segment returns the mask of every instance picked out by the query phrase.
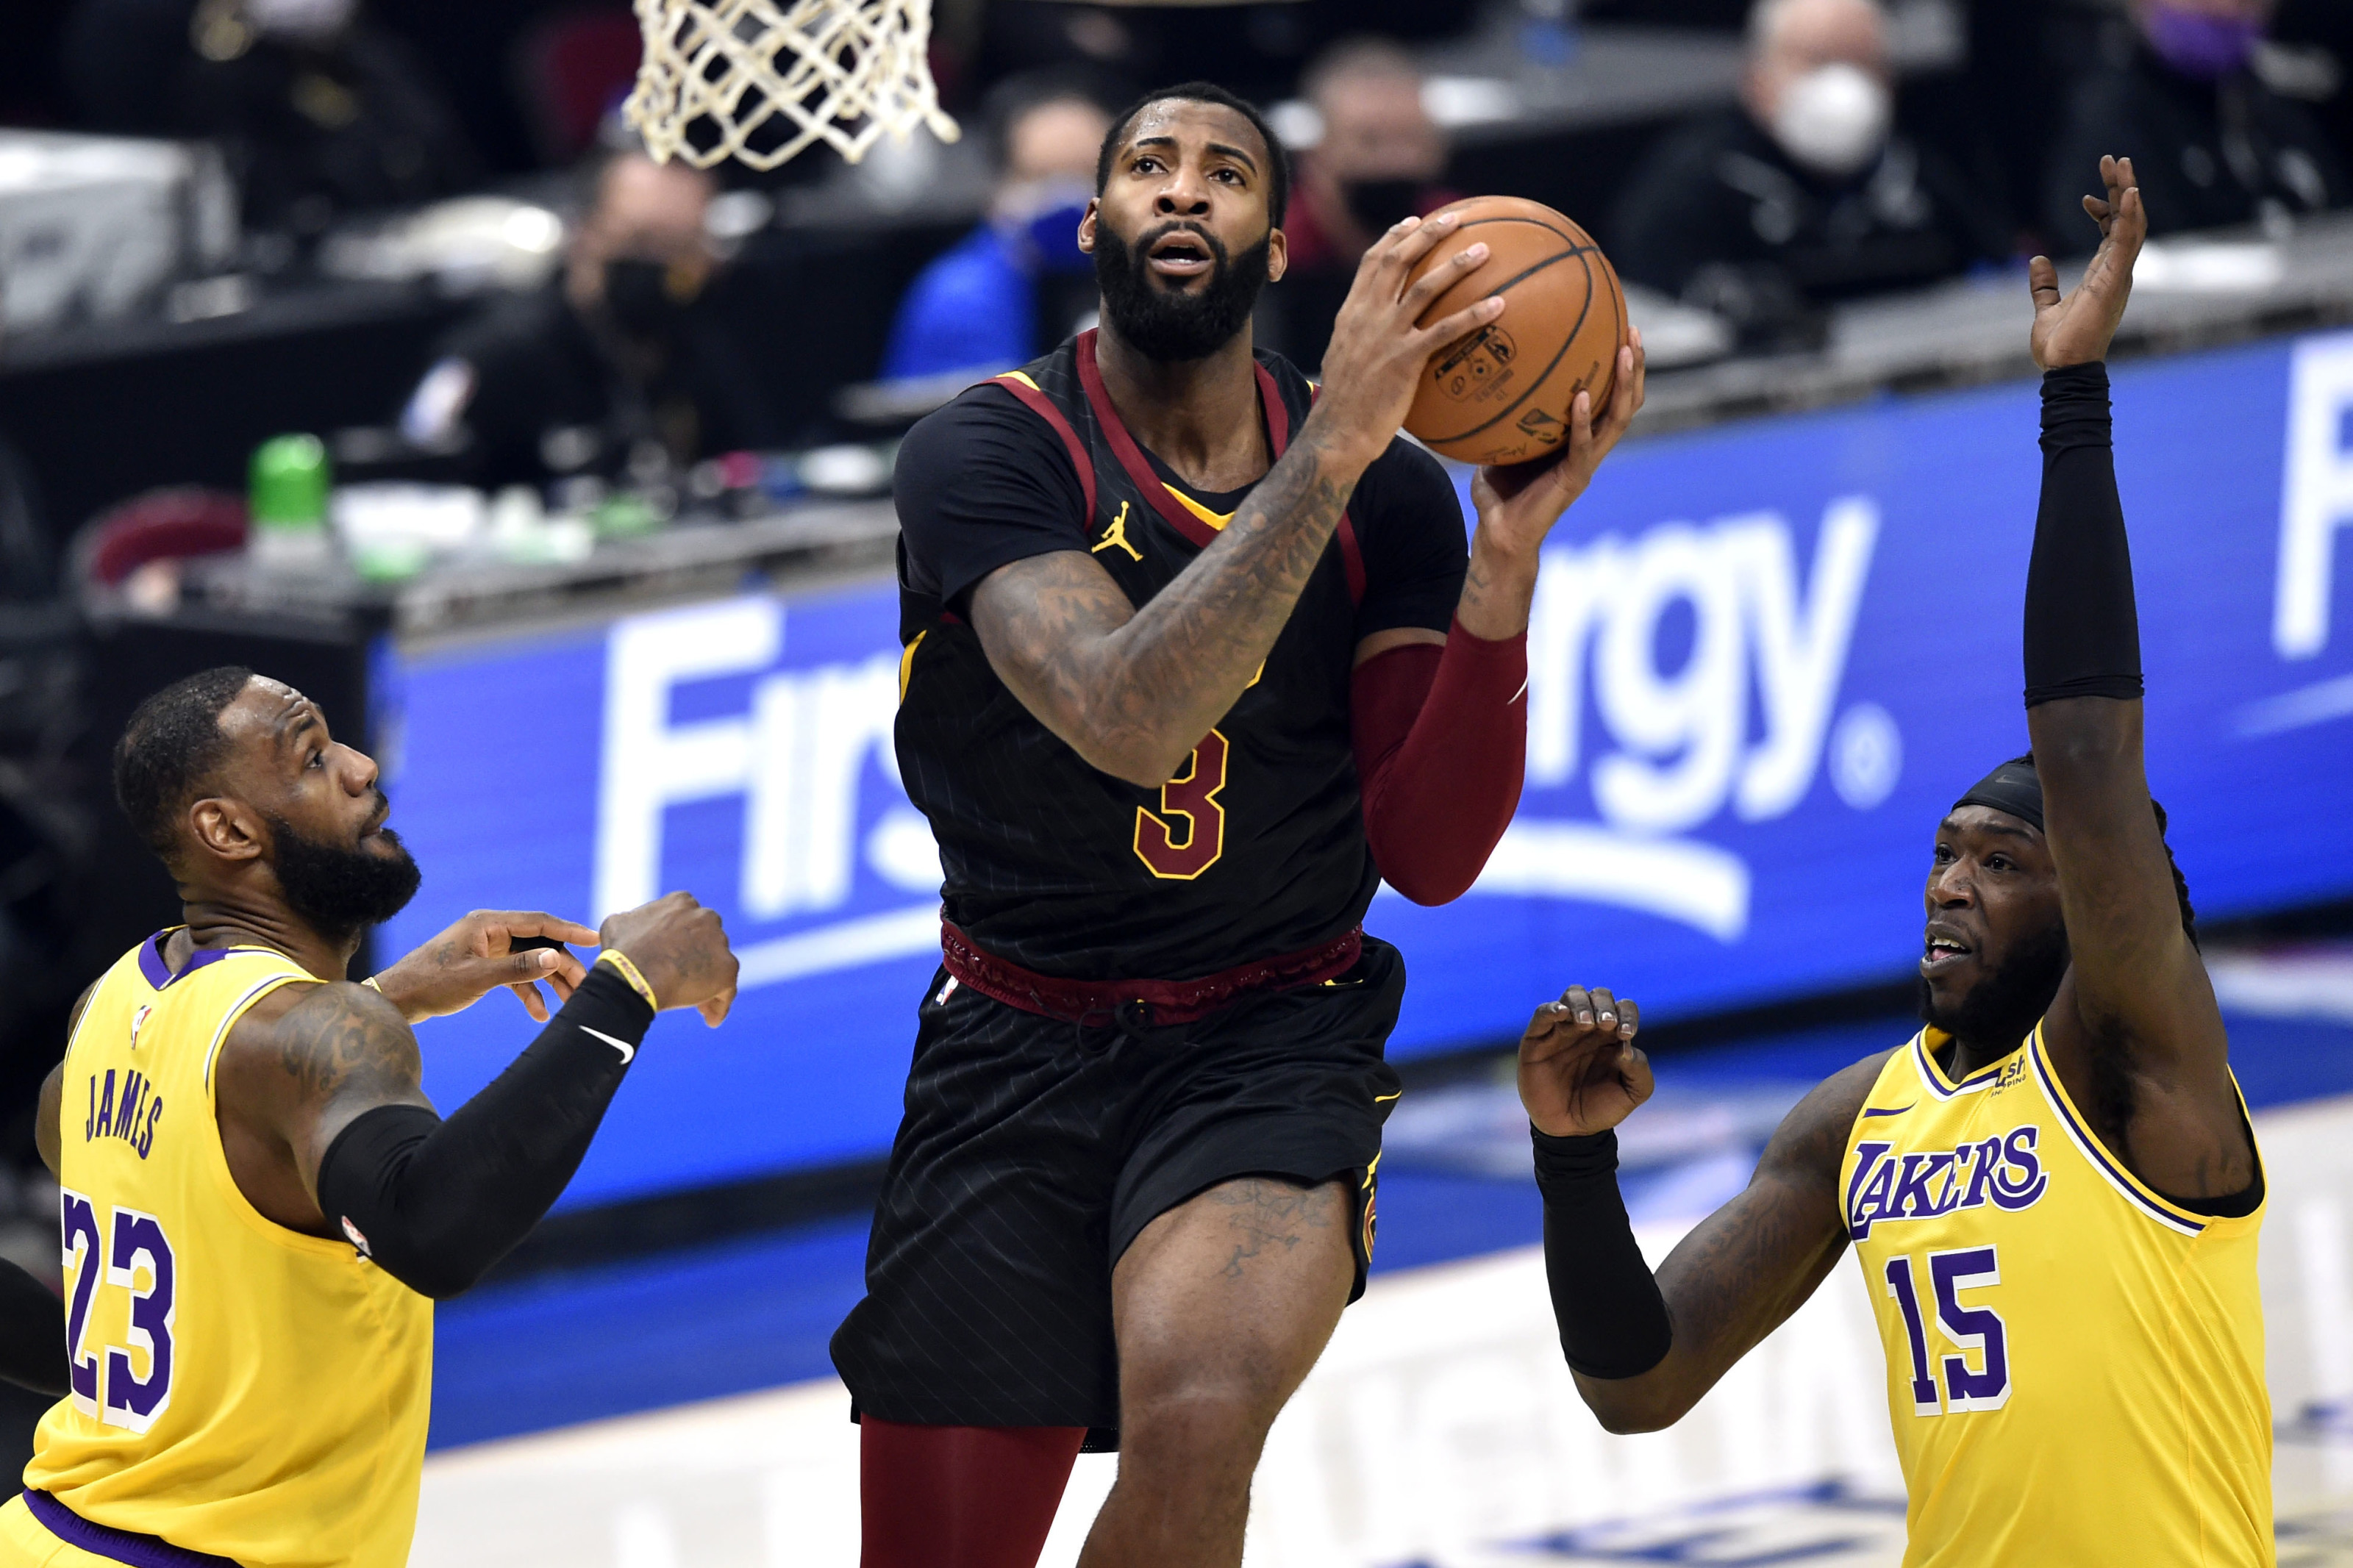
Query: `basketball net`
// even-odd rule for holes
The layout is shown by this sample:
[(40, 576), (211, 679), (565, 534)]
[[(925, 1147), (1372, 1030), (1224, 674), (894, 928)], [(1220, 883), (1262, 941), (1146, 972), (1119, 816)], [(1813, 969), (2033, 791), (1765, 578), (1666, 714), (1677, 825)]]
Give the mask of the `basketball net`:
[(902, 140), (920, 125), (946, 142), (957, 139), (958, 128), (939, 108), (927, 61), (932, 0), (633, 0), (646, 44), (638, 79), (623, 112), (658, 162), (675, 157), (706, 169), (733, 156), (761, 171), (776, 167), (821, 140), (854, 163), (885, 133)]

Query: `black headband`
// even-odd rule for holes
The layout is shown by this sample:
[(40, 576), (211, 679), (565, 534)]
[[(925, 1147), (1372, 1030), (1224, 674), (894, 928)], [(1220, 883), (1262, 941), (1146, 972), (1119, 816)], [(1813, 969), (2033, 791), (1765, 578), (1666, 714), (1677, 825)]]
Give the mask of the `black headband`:
[(2044, 827), (2042, 784), (2031, 757), (2005, 762), (1971, 787), (1955, 803), (1954, 810), (1968, 805), (1985, 806), (2021, 818), (2041, 832)]

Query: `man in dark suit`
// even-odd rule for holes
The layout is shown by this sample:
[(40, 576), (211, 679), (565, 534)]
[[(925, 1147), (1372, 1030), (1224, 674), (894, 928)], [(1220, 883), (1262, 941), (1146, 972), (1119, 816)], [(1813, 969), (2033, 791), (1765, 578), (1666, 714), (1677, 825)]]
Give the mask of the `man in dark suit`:
[(2301, 215), (2344, 205), (2353, 195), (2345, 169), (2319, 118), (2282, 87), (2293, 86), (2264, 49), (2273, 0), (2135, 0), (2130, 29), (2117, 28), (2097, 69), (2077, 84), (2046, 168), (2042, 220), (2048, 235), (2079, 237), (2083, 174), (2102, 150), (2128, 150), (2143, 183), (2154, 233), (2262, 223), (2271, 227)]
[(1631, 176), (1605, 237), (1624, 277), (1725, 314), (1752, 343), (1780, 338), (1826, 302), (1872, 292), (1920, 286), (2008, 254), (2009, 245), (1998, 216), (1948, 163), (1895, 131), (1886, 18), (1875, 0), (1759, 0), (1751, 16), (1749, 57), (1737, 109), (1704, 114), (1672, 133)]
[(587, 174), (591, 205), (574, 230), (563, 268), (545, 289), (499, 298), (448, 336), (400, 417), (402, 432), (420, 448), (454, 452), (464, 478), (485, 488), (586, 475), (663, 480), (708, 455), (779, 446), (784, 434), (732, 327), (706, 297), (719, 264), (704, 228), (715, 182), (703, 171), (629, 153), (612, 155)]

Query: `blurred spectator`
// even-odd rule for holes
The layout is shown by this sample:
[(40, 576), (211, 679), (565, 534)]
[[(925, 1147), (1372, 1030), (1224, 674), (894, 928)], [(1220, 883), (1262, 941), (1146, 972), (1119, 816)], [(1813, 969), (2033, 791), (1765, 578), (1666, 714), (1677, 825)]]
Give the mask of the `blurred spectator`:
[(1302, 79), (1302, 92), (1320, 121), (1321, 137), (1296, 160), (1296, 183), (1283, 226), (1290, 269), (1271, 298), (1280, 317), (1275, 334), (1282, 352), (1307, 367), (1319, 364), (1337, 312), (1363, 254), (1381, 233), (1406, 217), (1424, 215), (1455, 198), (1440, 183), (1450, 152), (1445, 138), (1424, 107), (1422, 74), (1409, 53), (1385, 39), (1356, 38), (1336, 44), (1311, 66)]
[(1610, 255), (1623, 276), (1725, 314), (1752, 344), (1803, 331), (1810, 311), (1841, 298), (1925, 284), (2009, 253), (2000, 216), (1947, 161), (1894, 131), (1886, 16), (1874, 0), (1760, 0), (1750, 14), (1749, 51), (1738, 110), (1709, 113), (1671, 135), (1631, 175), (1610, 226)]
[(0, 432), (0, 604), (46, 598), (53, 586), (56, 548), (43, 522), (31, 474), (16, 447)]
[(1352, 275), (1364, 252), (1388, 227), (1453, 199), (1439, 184), (1448, 159), (1447, 141), (1424, 107), (1421, 73), (1409, 54), (1392, 43), (1368, 38), (1345, 41), (1316, 61), (1303, 79), (1303, 92), (1320, 121), (1322, 136), (1297, 159), (1295, 192), (1284, 225), (1291, 267), (1297, 270), (1340, 269)]
[(714, 453), (780, 446), (782, 434), (727, 322), (709, 309), (708, 291), (718, 264), (704, 226), (715, 185), (711, 175), (680, 163), (659, 163), (635, 152), (610, 156), (589, 171), (590, 203), (571, 240), (563, 270), (545, 289), (501, 298), (450, 334), (400, 418), (404, 434), (420, 447), (459, 450), (463, 476), (484, 488), (582, 474), (656, 481)]
[(37, 492), (30, 469), (5, 431), (0, 431), (0, 605), (42, 599), (51, 592), (55, 574), (55, 545), (44, 523)]
[(2082, 216), (2081, 197), (2096, 188), (2098, 159), (2104, 153), (2129, 154), (2145, 196), (2152, 234), (2272, 221), (2341, 205), (2349, 197), (2346, 172), (2321, 123), (2308, 109), (2264, 81), (2257, 55), (2274, 8), (2269, 0), (2133, 0), (2133, 30), (2076, 89), (2046, 168), (2044, 226), (2052, 245), (2087, 253), (2097, 241), (2096, 230)]
[(65, 74), (90, 128), (139, 134), (205, 138), (221, 143), (241, 191), (248, 226), (314, 237), (344, 213), (412, 205), (470, 188), (480, 181), (481, 168), (454, 113), (421, 60), (402, 42), (370, 22), (356, 0), (82, 0), (68, 22), (61, 51)]
[(1024, 363), (1061, 342), (1097, 305), (1092, 262), (1077, 245), (1077, 227), (1092, 197), (1096, 159), (1113, 117), (1095, 94), (1067, 79), (1040, 77), (1003, 82), (982, 112), (998, 174), (987, 217), (966, 238), (932, 262), (916, 279), (901, 304), (885, 354), (883, 375), (904, 378), (966, 370), (993, 371)]
[(2313, 114), (2325, 129), (2341, 166), (2353, 174), (2353, 6), (2343, 0), (2282, 0), (2269, 25), (2267, 46), (2257, 52), (2255, 65), (2270, 86), (2312, 105)]

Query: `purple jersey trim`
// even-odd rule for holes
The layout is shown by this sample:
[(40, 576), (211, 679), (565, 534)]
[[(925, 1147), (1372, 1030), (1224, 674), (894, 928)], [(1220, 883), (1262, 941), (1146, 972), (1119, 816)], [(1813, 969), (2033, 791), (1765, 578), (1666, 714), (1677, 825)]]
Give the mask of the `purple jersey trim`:
[(2200, 1236), (2209, 1222), (2193, 1215), (2177, 1213), (2150, 1197), (2107, 1153), (2100, 1142), (2073, 1111), (2042, 1047), (2039, 1026), (2035, 1036), (2030, 1037), (2031, 1061), (2046, 1099), (2060, 1116), (2064, 1129), (2079, 1150), (2122, 1195), (2155, 1220), (2186, 1236)]
[(232, 1559), (179, 1547), (154, 1536), (118, 1530), (84, 1520), (47, 1492), (28, 1489), (22, 1493), (28, 1511), (56, 1537), (82, 1550), (135, 1568), (239, 1568)]
[(1932, 1094), (1940, 1100), (1950, 1100), (1959, 1094), (1981, 1089), (1993, 1081), (2008, 1066), (2014, 1051), (1948, 1087), (1948, 1080), (1926, 1047), (1925, 1030), (1915, 1036), (1912, 1044), (1916, 1055), (1920, 1076)]
[(139, 949), (140, 966), (143, 976), (153, 989), (160, 991), (166, 988), (177, 979), (208, 964), (229, 956), (237, 949), (197, 950), (176, 976), (169, 968), (163, 955), (163, 948), (174, 927), (157, 933)]

